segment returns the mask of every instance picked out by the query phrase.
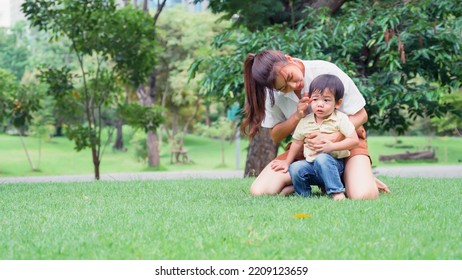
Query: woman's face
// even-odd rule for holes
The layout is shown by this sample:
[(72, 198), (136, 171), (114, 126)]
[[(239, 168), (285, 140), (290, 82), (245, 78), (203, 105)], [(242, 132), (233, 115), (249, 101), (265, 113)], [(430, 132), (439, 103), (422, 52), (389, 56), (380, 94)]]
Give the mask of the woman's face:
[(288, 93), (294, 91), (299, 91), (303, 89), (304, 85), (304, 76), (299, 66), (294, 62), (290, 62), (284, 66), (280, 69), (275, 81), (274, 88), (279, 91), (283, 93)]

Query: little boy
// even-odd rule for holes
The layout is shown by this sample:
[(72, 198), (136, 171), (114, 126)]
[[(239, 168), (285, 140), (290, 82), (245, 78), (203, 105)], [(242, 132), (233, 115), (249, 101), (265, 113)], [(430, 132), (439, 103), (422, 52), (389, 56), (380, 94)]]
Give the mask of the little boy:
[[(311, 185), (317, 185), (325, 188), (327, 194), (332, 196), (333, 200), (340, 200), (345, 199), (345, 189), (341, 179), (344, 169), (344, 159), (350, 155), (349, 150), (358, 144), (359, 140), (354, 125), (349, 119), (347, 115), (336, 110), (341, 105), (344, 92), (344, 88), (343, 84), (339, 78), (333, 75), (326, 74), (316, 77), (309, 86), (309, 96), (312, 100), (310, 105), (313, 113), (309, 114), (299, 122), (293, 134), (293, 140), (286, 160), (274, 160), (271, 167), (275, 170), (281, 170), (285, 172), (289, 171), (294, 187), (296, 193), (303, 196), (311, 196)], [(340, 132), (346, 137), (342, 141), (336, 142), (326, 141), (322, 144), (315, 147), (315, 150), (311, 150), (304, 145), (304, 138), (314, 132), (331, 133)], [(293, 163), (295, 157), (302, 147), (304, 147), (304, 155), (306, 159)]]

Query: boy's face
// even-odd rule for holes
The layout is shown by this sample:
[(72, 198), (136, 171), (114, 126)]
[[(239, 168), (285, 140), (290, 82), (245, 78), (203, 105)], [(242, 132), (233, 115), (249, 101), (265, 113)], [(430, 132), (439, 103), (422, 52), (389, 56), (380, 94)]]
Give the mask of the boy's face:
[(326, 89), (322, 92), (316, 91), (311, 94), (311, 100), (312, 98), (311, 106), (313, 113), (318, 117), (325, 119), (329, 117), (334, 111), (336, 109), (341, 105), (342, 99), (336, 102), (335, 99), (335, 95), (330, 89)]

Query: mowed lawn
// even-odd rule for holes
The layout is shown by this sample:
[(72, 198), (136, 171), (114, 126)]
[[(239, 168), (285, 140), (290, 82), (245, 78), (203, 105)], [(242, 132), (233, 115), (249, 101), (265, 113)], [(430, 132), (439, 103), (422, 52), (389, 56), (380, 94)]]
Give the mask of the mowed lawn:
[[(248, 143), (247, 139), (242, 139), (239, 146), (234, 142), (224, 142), (224, 158), (222, 154), (222, 143), (218, 140), (192, 135), (187, 136), (185, 144), (189, 157), (194, 163), (188, 164), (170, 164), (171, 155), (165, 139), (160, 149), (160, 166), (154, 169), (148, 168), (146, 164), (136, 160), (134, 149), (130, 142), (132, 131), (125, 129), (125, 140), (127, 151), (113, 151), (110, 144), (105, 150), (101, 165), (101, 174), (124, 172), (167, 171), (202, 170), (244, 169), (247, 152)], [(72, 174), (94, 174), (90, 150), (84, 150), (77, 153), (73, 148), (75, 144), (64, 137), (56, 137), (42, 143), (41, 156), (39, 158), (38, 139), (31, 137), (25, 139), (32, 160), (35, 166), (39, 167), (39, 171), (32, 171), (19, 137), (10, 135), (0, 134), (0, 177), (17, 176), (67, 175)], [(438, 164), (447, 165), (462, 164), (462, 137), (393, 137), (373, 136), (368, 138), (371, 156), (374, 166), (388, 166), (426, 164)], [(380, 155), (385, 155), (424, 150), (428, 146), (434, 147), (438, 158), (438, 162), (380, 162), (378, 159)], [(236, 161), (240, 164), (238, 168)]]
[[(86, 149), (79, 152), (74, 150), (74, 143), (64, 137), (55, 137), (42, 143), (41, 154), (39, 158), (39, 142), (37, 138), (29, 137), (25, 139), (28, 150), (34, 165), (39, 167), (39, 171), (32, 171), (19, 137), (10, 135), (0, 134), (0, 177), (15, 176), (67, 175), (72, 174), (94, 174), (90, 149)], [(165, 139), (160, 148), (160, 166), (156, 168), (148, 168), (147, 164), (137, 160), (133, 146), (130, 142), (130, 132), (128, 129), (125, 137), (126, 151), (113, 150), (112, 145), (108, 145), (104, 152), (100, 168), (101, 174), (124, 172), (167, 171), (198, 170), (213, 170), (236, 169), (236, 142), (224, 142), (224, 155), (222, 155), (222, 143), (218, 140), (188, 134), (185, 145), (189, 158), (194, 162), (187, 164), (171, 163), (171, 154)], [(247, 151), (247, 141), (242, 139), (238, 150), (240, 168), (244, 168)]]
[[(318, 194), (311, 198), (271, 196), (253, 197), (247, 193), (252, 179), (214, 179), (157, 181), (15, 184), (0, 184), (0, 259), (147, 259), (151, 260), (234, 259), (293, 260), (304, 259), (341, 260), (347, 259), (360, 260), (431, 259), (462, 259), (462, 207), (462, 179), (383, 178), (392, 190), (392, 194), (382, 194), (379, 200), (359, 201), (334, 201)], [(295, 218), (296, 214), (305, 214), (306, 218)]]

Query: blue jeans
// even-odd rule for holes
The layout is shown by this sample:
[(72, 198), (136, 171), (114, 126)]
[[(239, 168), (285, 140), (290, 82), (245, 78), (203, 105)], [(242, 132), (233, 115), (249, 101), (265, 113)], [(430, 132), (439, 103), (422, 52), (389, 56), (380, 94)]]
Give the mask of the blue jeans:
[(319, 188), (324, 187), (327, 194), (340, 193), (345, 192), (345, 189), (341, 179), (344, 171), (344, 160), (335, 158), (328, 154), (322, 153), (316, 157), (314, 161), (310, 163), (305, 160), (302, 160), (294, 162), (289, 166), (289, 171), (294, 188), (296, 193), (302, 196), (311, 196), (311, 185), (318, 185)]

